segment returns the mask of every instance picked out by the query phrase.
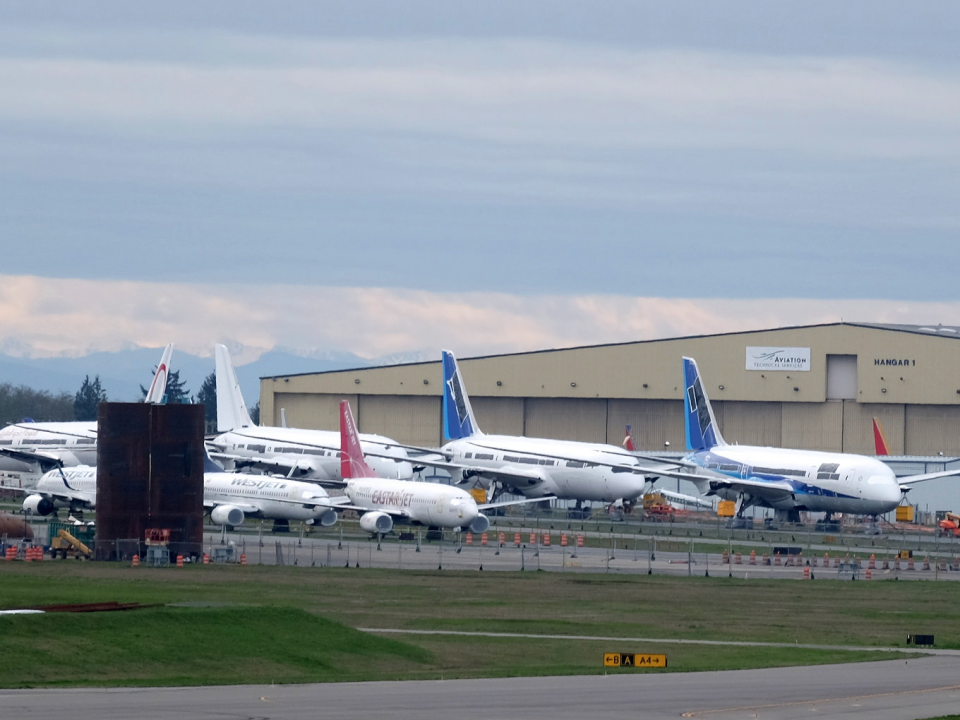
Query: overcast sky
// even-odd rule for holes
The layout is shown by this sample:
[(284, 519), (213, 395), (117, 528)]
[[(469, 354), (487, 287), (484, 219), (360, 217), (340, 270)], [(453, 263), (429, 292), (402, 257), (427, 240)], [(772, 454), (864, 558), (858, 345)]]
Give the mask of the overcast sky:
[(224, 339), (254, 347), (349, 350), (365, 355), (452, 347), (461, 355), (837, 320), (958, 323), (960, 306), (955, 270), (960, 226), (960, 7), (954, 3), (832, 2), (375, 2), (32, 2), (0, 4), (0, 350), (47, 354), (177, 342), (193, 353)]

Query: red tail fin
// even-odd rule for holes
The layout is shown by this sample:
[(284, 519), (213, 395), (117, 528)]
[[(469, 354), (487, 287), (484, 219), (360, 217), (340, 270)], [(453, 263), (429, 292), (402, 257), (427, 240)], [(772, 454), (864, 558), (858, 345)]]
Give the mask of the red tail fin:
[(623, 441), (623, 445), (625, 449), (632, 452), (636, 450), (633, 440), (631, 430), (631, 426), (627, 424), (626, 429), (625, 437)]
[(885, 456), (890, 454), (890, 449), (883, 429), (878, 418), (874, 417), (873, 420), (873, 427), (876, 451), (876, 455), (881, 456)]
[(372, 478), (377, 477), (366, 463), (360, 443), (356, 426), (348, 401), (344, 400), (340, 404), (341, 459), (341, 477), (345, 480), (353, 478)]

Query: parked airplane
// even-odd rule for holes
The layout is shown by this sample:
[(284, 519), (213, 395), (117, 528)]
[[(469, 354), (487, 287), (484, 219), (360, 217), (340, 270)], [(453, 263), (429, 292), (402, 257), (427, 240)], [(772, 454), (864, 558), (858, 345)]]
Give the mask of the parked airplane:
[[(533, 498), (550, 496), (578, 501), (600, 501), (608, 503), (624, 500), (636, 500), (651, 490), (653, 481), (661, 474), (660, 470), (677, 467), (679, 463), (647, 458), (614, 445), (501, 435), (485, 435), (479, 429), (454, 356), (450, 351), (442, 351), (444, 390), (442, 405), (444, 435), (448, 441), (438, 452), (446, 459), (440, 462), (418, 457), (418, 462), (448, 470), (463, 483), (475, 478), (500, 483), (514, 492)], [(711, 505), (698, 498), (668, 491), (658, 491), (670, 499), (690, 504)]]
[(797, 521), (801, 510), (826, 513), (828, 521), (835, 512), (877, 516), (895, 509), (912, 485), (923, 481), (960, 474), (960, 470), (947, 471), (897, 478), (891, 468), (877, 459), (855, 454), (734, 445), (728, 445), (722, 438), (695, 360), (684, 357), (683, 361), (685, 417), (687, 448), (693, 452), (685, 458), (702, 476), (688, 476), (701, 492), (737, 502), (737, 518), (751, 505), (773, 508), (783, 520)]
[(361, 511), (360, 527), (371, 534), (385, 534), (391, 531), (395, 521), (445, 528), (466, 528), (475, 533), (485, 532), (491, 524), (483, 510), (520, 503), (512, 502), (478, 505), (473, 497), (461, 488), (435, 483), (406, 481), (380, 478), (366, 462), (348, 401), (340, 401), (341, 441), (341, 476), (346, 483), (345, 492), (350, 504), (343, 503), (338, 507)]
[[(217, 392), (217, 418), (219, 435), (209, 442), (212, 456), (235, 467), (253, 467), (287, 476), (317, 480), (340, 480), (339, 432), (296, 428), (256, 426), (248, 413), (227, 348), (218, 344), (215, 349)], [(377, 454), (370, 462), (382, 477), (409, 479), (413, 474), (413, 467), (404, 448), (389, 438), (377, 435), (365, 434), (360, 436), (365, 450)]]
[[(45, 472), (55, 467), (68, 466), (93, 465), (96, 461), (97, 423), (93, 421), (65, 421), (61, 422), (27, 422), (15, 423), (0, 429), (0, 470), (11, 472)], [(173, 344), (169, 344), (165, 347), (144, 403), (163, 404)]]
[[(215, 525), (239, 526), (247, 516), (267, 519), (298, 520), (327, 527), (336, 523), (337, 515), (325, 490), (312, 483), (261, 476), (225, 472), (208, 458), (205, 466), (203, 504)], [(97, 494), (96, 467), (82, 467), (56, 469), (45, 473), (23, 503), (23, 511), (39, 515), (50, 515), (59, 507), (69, 507), (72, 512), (95, 508)]]

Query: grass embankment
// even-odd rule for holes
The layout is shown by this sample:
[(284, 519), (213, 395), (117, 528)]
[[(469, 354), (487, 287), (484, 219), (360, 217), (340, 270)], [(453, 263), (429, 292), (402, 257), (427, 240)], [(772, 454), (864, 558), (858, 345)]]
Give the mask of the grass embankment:
[(907, 633), (935, 633), (939, 647), (959, 645), (960, 613), (954, 583), (748, 581), (714, 578), (635, 577), (549, 573), (464, 573), (250, 566), (210, 566), (163, 570), (137, 569), (105, 564), (50, 563), (0, 565), (0, 608), (102, 601), (191, 604), (114, 613), (0, 617), (0, 685), (125, 685), (299, 682), (376, 679), (600, 673), (602, 652), (666, 652), (671, 670), (710, 670), (885, 658), (884, 654), (783, 648), (729, 647), (577, 640), (398, 635), (381, 637), (355, 631), (360, 627), (504, 632), (632, 638), (676, 638), (887, 647), (904, 645)]

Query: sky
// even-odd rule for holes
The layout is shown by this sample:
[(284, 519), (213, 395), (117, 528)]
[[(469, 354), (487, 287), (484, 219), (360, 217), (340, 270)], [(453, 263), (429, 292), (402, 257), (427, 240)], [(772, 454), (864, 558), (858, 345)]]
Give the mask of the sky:
[(452, 348), (461, 356), (845, 320), (957, 324), (960, 302), (954, 270), (960, 226), (960, 8), (953, 3), (831, 2), (442, 2), (55, 2), (36, 1), (0, 5), (0, 352), (31, 357), (176, 343), (187, 352), (208, 353), (214, 341), (246, 347), (250, 358), (277, 345), (306, 352), (347, 351), (366, 357)]

